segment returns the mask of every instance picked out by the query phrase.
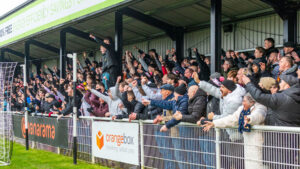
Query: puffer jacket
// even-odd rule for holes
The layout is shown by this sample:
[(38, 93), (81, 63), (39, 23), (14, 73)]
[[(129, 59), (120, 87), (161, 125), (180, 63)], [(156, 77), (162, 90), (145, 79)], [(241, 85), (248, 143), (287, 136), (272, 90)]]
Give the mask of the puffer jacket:
[(254, 84), (250, 82), (246, 85), (246, 89), (252, 96), (256, 101), (266, 106), (272, 110), (272, 113), (274, 113), (276, 118), (274, 123), (276, 123), (273, 125), (280, 126), (300, 126), (300, 116), (299, 112), (300, 108), (300, 87), (299, 83), (298, 83), (291, 87), (290, 88), (278, 93), (272, 94), (265, 94), (260, 90), (254, 86)]
[(182, 117), (182, 122), (196, 123), (201, 117), (205, 117), (206, 116), (206, 112), (207, 98), (206, 100), (207, 95), (206, 94), (203, 90), (200, 89), (199, 88), (193, 98), (190, 98), (188, 102), (188, 114), (183, 114)]
[[(164, 109), (171, 110), (173, 111), (173, 115), (176, 111), (179, 111), (183, 114), (188, 114), (188, 97), (187, 95), (183, 95), (178, 97), (177, 101), (175, 100), (170, 101), (160, 100), (151, 100), (151, 104), (149, 105), (159, 107)], [(166, 127), (169, 129), (174, 126), (181, 122), (179, 121), (181, 120), (177, 120), (173, 118), (171, 120), (166, 123)]]

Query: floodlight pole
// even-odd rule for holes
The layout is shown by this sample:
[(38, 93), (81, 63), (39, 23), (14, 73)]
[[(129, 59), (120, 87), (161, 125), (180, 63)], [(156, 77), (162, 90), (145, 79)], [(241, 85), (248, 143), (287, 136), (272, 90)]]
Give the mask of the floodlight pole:
[(23, 81), (24, 91), (24, 95), (25, 111), (25, 138), (26, 150), (29, 150), (29, 145), (28, 130), (28, 112), (27, 97), (27, 78), (26, 65), (21, 65), (23, 68)]
[(67, 57), (72, 58), (73, 62), (73, 104), (72, 102), (73, 106), (73, 163), (76, 164), (77, 164), (77, 120), (77, 110), (75, 98), (76, 98), (76, 91), (77, 73), (77, 53), (73, 53), (73, 56), (72, 54), (68, 54)]

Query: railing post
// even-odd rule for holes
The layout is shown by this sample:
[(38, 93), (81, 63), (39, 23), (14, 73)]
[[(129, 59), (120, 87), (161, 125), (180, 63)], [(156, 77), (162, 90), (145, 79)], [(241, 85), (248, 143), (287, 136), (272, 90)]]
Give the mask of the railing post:
[(215, 128), (215, 133), (216, 139), (215, 144), (216, 142), (216, 150), (215, 148), (216, 152), (216, 169), (221, 169), (221, 153), (220, 149), (221, 151), (220, 144), (220, 130), (219, 128)]
[[(93, 147), (92, 145), (91, 152), (91, 159), (92, 157), (91, 161), (92, 159), (92, 164), (96, 163), (95, 162), (95, 158), (93, 154)], [(92, 127), (90, 128), (94, 129), (93, 128), (94, 119), (92, 117), (91, 121), (92, 121), (91, 125)], [(92, 134), (94, 133), (91, 134), (91, 140), (93, 138)]]
[(143, 130), (143, 122), (141, 121), (139, 121), (140, 131), (140, 150), (141, 164), (141, 168), (143, 169), (144, 167), (144, 145)]

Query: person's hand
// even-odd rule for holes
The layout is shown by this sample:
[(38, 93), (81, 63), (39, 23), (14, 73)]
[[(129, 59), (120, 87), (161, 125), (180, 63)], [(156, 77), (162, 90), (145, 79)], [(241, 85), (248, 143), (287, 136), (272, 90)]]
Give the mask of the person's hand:
[(177, 59), (175, 54), (172, 58), (173, 61), (176, 62), (177, 62)]
[(108, 113), (105, 113), (105, 117), (109, 117), (110, 116), (110, 112), (106, 112)]
[(197, 122), (198, 127), (199, 126), (202, 126), (201, 122), (204, 118), (205, 120), (205, 117), (201, 117)]
[(142, 104), (146, 106), (150, 104), (151, 102), (151, 101), (146, 99), (142, 99)]
[(87, 57), (87, 56), (86, 52), (83, 52), (83, 58), (86, 59)]
[(245, 85), (249, 83), (250, 82), (250, 78), (245, 75), (243, 75), (242, 79)]
[(86, 85), (85, 87), (85, 91), (86, 90), (90, 91), (92, 89), (90, 85)]
[(260, 68), (263, 73), (266, 69), (266, 64), (261, 62), (260, 64)]
[(250, 118), (248, 116), (244, 116), (244, 127), (250, 122)]
[(137, 114), (135, 113), (131, 113), (129, 116), (129, 122), (131, 122), (131, 120), (136, 120)]
[(181, 120), (182, 119), (182, 115), (180, 111), (176, 111), (176, 112), (173, 116), (173, 118), (177, 120)]
[(171, 54), (174, 55), (176, 51), (176, 49), (174, 48), (171, 49)]
[(112, 116), (112, 120), (115, 120), (116, 118), (116, 116)]
[(193, 77), (195, 82), (198, 84), (200, 83), (200, 80), (197, 72), (195, 72), (192, 74), (192, 78)]
[(124, 105), (120, 103), (119, 105), (118, 105), (120, 109), (123, 109), (124, 107)]
[(106, 82), (108, 80), (106, 76), (103, 77), (103, 78)]
[(122, 78), (123, 77), (119, 76), (117, 78), (117, 82), (115, 83), (119, 84)]
[(213, 126), (214, 128), (214, 123), (209, 121), (205, 121), (206, 125), (205, 123), (202, 127), (204, 127), (203, 130), (203, 131), (208, 132)]
[(209, 120), (213, 120), (214, 114), (215, 113), (211, 112), (207, 115), (207, 117)]
[(300, 69), (297, 70), (298, 79), (300, 79)]
[(161, 63), (163, 62), (163, 60), (162, 56), (159, 55), (158, 58)]
[(197, 53), (195, 52), (197, 52), (197, 48), (193, 48), (193, 52)]
[(168, 130), (169, 129), (165, 126), (167, 125), (163, 125), (160, 130), (160, 132), (167, 132)]
[(57, 120), (58, 120), (63, 117), (63, 114), (61, 114), (57, 116)]
[(90, 34), (89, 37), (95, 40), (96, 39), (94, 35)]
[(168, 48), (166, 51), (166, 55), (169, 55), (170, 54), (170, 50)]
[(154, 124), (160, 123), (163, 119), (162, 118), (160, 115), (157, 115), (155, 119), (153, 121)]

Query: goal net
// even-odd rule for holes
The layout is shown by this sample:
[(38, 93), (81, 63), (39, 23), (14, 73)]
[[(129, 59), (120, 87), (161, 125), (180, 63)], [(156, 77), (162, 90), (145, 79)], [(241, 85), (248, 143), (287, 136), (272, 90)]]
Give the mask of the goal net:
[(13, 82), (14, 74), (17, 63), (15, 62), (0, 62), (0, 166), (3, 165), (9, 165), (10, 163), (11, 156), (13, 143), (13, 126), (12, 121), (11, 102), (12, 82)]

